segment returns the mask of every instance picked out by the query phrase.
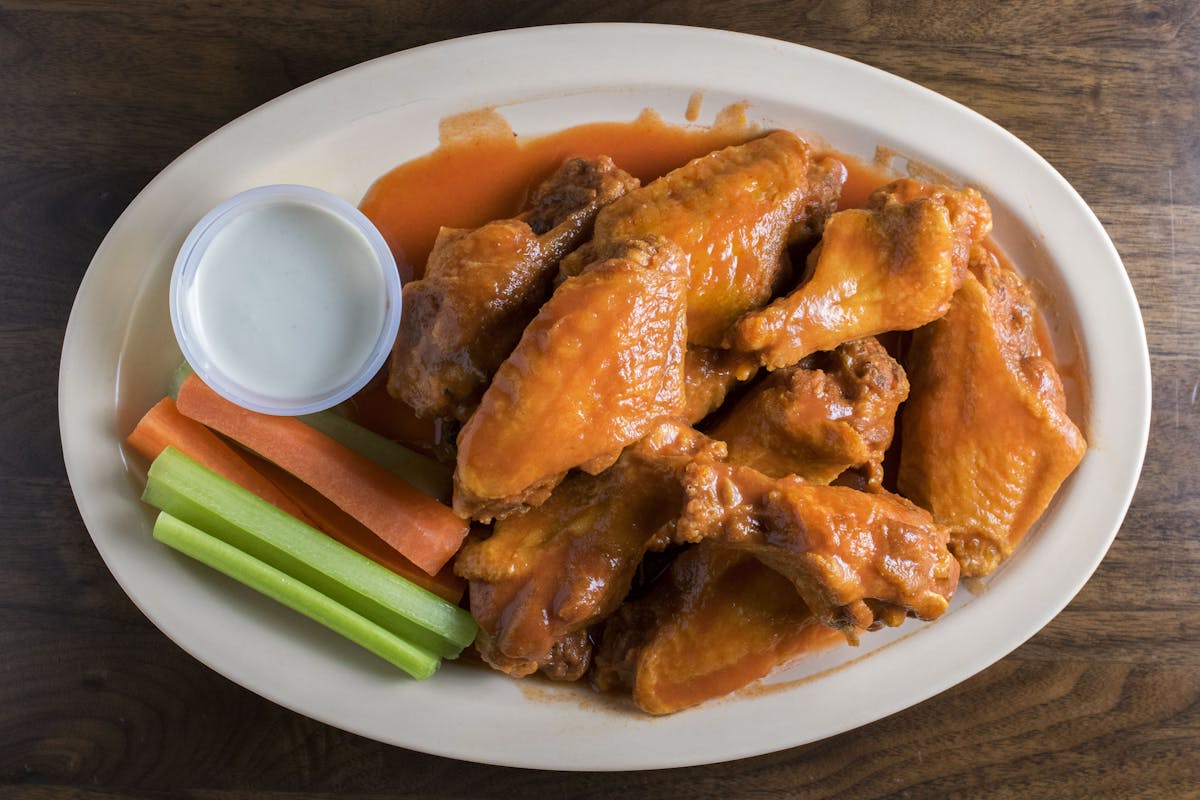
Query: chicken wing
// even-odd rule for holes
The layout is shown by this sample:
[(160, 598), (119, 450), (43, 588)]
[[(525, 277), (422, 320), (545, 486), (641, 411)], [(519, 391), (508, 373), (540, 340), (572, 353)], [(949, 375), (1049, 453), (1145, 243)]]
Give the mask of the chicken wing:
[(493, 222), (474, 230), (442, 229), (428, 260), (424, 277), (404, 286), (401, 325), (391, 361), (387, 391), (410, 405), (421, 417), (453, 417), (464, 421), (475, 408), (494, 373), (516, 345), (524, 329), (551, 292), (556, 269), (561, 258), (588, 235), (598, 210), (638, 185), (637, 180), (615, 166), (607, 157), (591, 160), (572, 158), (534, 192), (530, 209), (518, 218)]
[(836, 643), (842, 636), (818, 622), (788, 580), (752, 556), (705, 542), (682, 552), (648, 594), (621, 606), (602, 626), (591, 679), (599, 691), (631, 690), (635, 705), (652, 714), (672, 713), (739, 689), (803, 653)]
[(772, 369), (788, 366), (817, 351), (829, 350), (846, 341), (890, 331), (914, 329), (943, 315), (965, 275), (969, 248), (987, 235), (991, 227), (990, 209), (980, 195), (972, 189), (956, 190), (904, 180), (885, 186), (872, 195), (866, 209), (850, 209), (836, 213), (827, 221), (820, 244), (809, 257), (811, 278), (794, 291), (761, 310), (749, 312), (735, 322), (725, 343), (728, 347), (757, 354), (761, 364)]
[(945, 612), (959, 578), (959, 566), (947, 548), (948, 530), (934, 522), (928, 513), (903, 498), (886, 492), (866, 493), (847, 487), (812, 485), (795, 476), (774, 480), (755, 470), (698, 457), (687, 469), (685, 511), (678, 521), (676, 535), (682, 541), (710, 540), (751, 554), (789, 579), (812, 611), (824, 624), (841, 629), (852, 641), (860, 630), (901, 623), (906, 614), (932, 620)]
[(614, 466), (598, 475), (576, 472), (559, 484), (544, 504), (497, 522), (490, 538), (468, 542), (457, 556), (454, 572), (470, 581), (470, 608), (481, 629), (475, 644), (485, 661), (498, 669), (520, 677), (541, 669), (557, 680), (575, 680), (587, 669), (590, 650), (585, 628), (613, 612), (625, 597), (645, 551), (662, 540), (661, 529), (673, 523), (682, 509), (683, 491), (678, 477), (685, 463), (700, 452), (719, 458), (725, 449), (688, 429), (660, 424), (637, 444), (627, 449)]
[(527, 328), (511, 356), (502, 364), (474, 414), (460, 432), (453, 505), (459, 514), (484, 520), (542, 502), (570, 468), (580, 467), (594, 474), (612, 464), (622, 449), (646, 433), (656, 418), (678, 414), (683, 406), (683, 373), (687, 279), (685, 261), (678, 247), (667, 239), (652, 237), (613, 245), (603, 258), (561, 285)]
[[(685, 254), (690, 278), (687, 317), (689, 343), (713, 347), (721, 345), (728, 326), (743, 313), (764, 304), (780, 289), (790, 273), (785, 247), (790, 237), (805, 228), (820, 228), (813, 216), (827, 216), (835, 208), (834, 183), (840, 192), (839, 171), (828, 163), (812, 175), (819, 183), (810, 189), (811, 154), (807, 145), (792, 133), (777, 131), (758, 139), (697, 158), (605, 208), (596, 219), (593, 245), (603, 248), (610, 242), (655, 233), (676, 242)], [(564, 261), (563, 274), (573, 274), (591, 258), (587, 248)]]
[(909, 358), (913, 392), (903, 415), (904, 434), (898, 484), (899, 491), (927, 510), (951, 531), (950, 546), (967, 576), (986, 576), (1008, 557), (1081, 459), (1087, 447), (1083, 435), (1067, 416), (1062, 383), (1051, 362), (1044, 357), (1035, 334), (1035, 307), (1027, 287), (1014, 272), (1001, 268), (984, 248), (973, 251), (972, 272), (954, 298), (948, 313), (940, 320), (915, 332)]
[(813, 356), (813, 365), (800, 365), (773, 373), (738, 402), (711, 431), (711, 436), (728, 444), (730, 462), (748, 466), (776, 479), (795, 473), (811, 483), (830, 484), (848, 469), (860, 472), (867, 488), (879, 489), (883, 476), (882, 459), (892, 440), (897, 409), (907, 396), (910, 387), (902, 368), (873, 336), (838, 346), (834, 351)]

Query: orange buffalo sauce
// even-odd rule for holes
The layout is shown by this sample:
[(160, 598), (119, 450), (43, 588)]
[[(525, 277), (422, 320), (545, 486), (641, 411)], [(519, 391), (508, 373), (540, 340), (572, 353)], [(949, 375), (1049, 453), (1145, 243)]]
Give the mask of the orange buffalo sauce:
[(827, 151), (823, 154), (839, 159), (847, 168), (847, 178), (843, 186), (838, 205), (838, 210), (864, 207), (870, 195), (877, 189), (898, 177), (895, 173), (877, 164), (870, 164), (848, 155), (835, 151)]
[[(442, 121), (442, 144), (430, 153), (402, 164), (380, 177), (368, 190), (359, 207), (381, 231), (392, 250), (406, 280), (420, 277), (440, 227), (472, 228), (519, 213), (533, 189), (568, 157), (609, 155), (616, 164), (646, 183), (710, 151), (746, 141), (764, 132), (745, 120), (743, 105), (723, 110), (712, 127), (671, 125), (649, 109), (633, 121), (584, 124), (546, 135), (526, 138), (514, 133), (501, 116), (490, 108)], [(410, 408), (386, 394), (385, 381), (375, 380), (352, 400), (358, 421), (377, 432), (430, 454), (437, 449), (442, 430), (431, 421), (417, 419)], [(883, 168), (834, 151), (826, 152), (847, 164), (848, 176), (840, 207), (862, 207), (871, 191), (895, 177)]]
[[(486, 109), (442, 122), (442, 144), (432, 152), (402, 164), (379, 178), (368, 190), (359, 207), (381, 231), (400, 262), (407, 263), (419, 278), (440, 227), (471, 228), (518, 214), (534, 187), (570, 156), (610, 156), (616, 164), (646, 183), (710, 151), (746, 141), (764, 132), (744, 119), (744, 109), (737, 105), (722, 113), (713, 127), (671, 125), (649, 109), (633, 121), (584, 124), (543, 136), (524, 138), (513, 132), (497, 113)], [(887, 169), (832, 150), (823, 152), (842, 160), (849, 169), (840, 208), (862, 207), (871, 192), (896, 176)]]
[(585, 124), (548, 135), (524, 139), (493, 119), (483, 118), (475, 131), (449, 130), (443, 124), (443, 142), (435, 151), (400, 165), (374, 182), (359, 207), (383, 233), (399, 262), (407, 262), (419, 278), (440, 227), (476, 228), (490, 221), (516, 216), (534, 187), (569, 157), (608, 155), (621, 167), (645, 183), (703, 154), (750, 139), (760, 131), (744, 122), (705, 127), (683, 127), (668, 124), (649, 110), (633, 121)]

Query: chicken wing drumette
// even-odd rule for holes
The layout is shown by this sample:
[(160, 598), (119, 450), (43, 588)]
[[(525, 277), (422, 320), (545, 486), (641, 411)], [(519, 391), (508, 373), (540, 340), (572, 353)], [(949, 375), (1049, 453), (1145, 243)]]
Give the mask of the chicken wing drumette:
[(906, 179), (881, 188), (870, 197), (867, 209), (847, 209), (828, 218), (819, 246), (809, 255), (811, 277), (795, 290), (762, 309), (745, 314), (733, 326), (724, 344), (755, 355), (770, 370), (788, 366), (815, 352), (832, 349), (844, 342), (889, 331), (914, 329), (939, 317), (948, 310), (951, 298), (966, 276), (969, 247), (985, 238), (991, 228), (990, 210), (978, 192), (923, 184)]
[(892, 440), (897, 409), (908, 395), (909, 385), (903, 370), (876, 339), (872, 337), (843, 344), (831, 352), (818, 354), (793, 367), (773, 372), (723, 415), (710, 434), (728, 445), (731, 462), (754, 468), (774, 478), (797, 474), (810, 483), (829, 484), (848, 470), (856, 471), (863, 487), (879, 489), (883, 475), (882, 460)]

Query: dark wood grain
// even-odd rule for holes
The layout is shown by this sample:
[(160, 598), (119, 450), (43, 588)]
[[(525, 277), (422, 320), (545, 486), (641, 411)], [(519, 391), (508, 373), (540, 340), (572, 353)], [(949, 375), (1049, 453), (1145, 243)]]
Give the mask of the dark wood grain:
[[(0, 2), (0, 799), (42, 800), (136, 798), (543, 797), (1098, 797), (1149, 798), (1200, 797), (1200, 324), (1200, 3), (1060, 3), (658, 2), (420, 3)], [(225, 122), (300, 84), (369, 58), (458, 35), (527, 25), (614, 20), (695, 24), (774, 36), (855, 58), (922, 83), (999, 121), (1046, 156), (1091, 203), (1123, 256), (1141, 302), (1153, 354), (1154, 416), (1143, 479), (1121, 534), (1094, 577), (1065, 611), (1032, 640), (992, 668), (923, 704), (858, 730), (798, 749), (727, 764), (672, 771), (616, 774), (560, 774), (464, 764), (373, 743), (285, 711), (212, 673), (168, 641), (129, 602), (100, 560), (75, 510), (58, 443), (56, 396), (58, 353), (74, 293), (95, 248), (129, 201), (170, 160)]]

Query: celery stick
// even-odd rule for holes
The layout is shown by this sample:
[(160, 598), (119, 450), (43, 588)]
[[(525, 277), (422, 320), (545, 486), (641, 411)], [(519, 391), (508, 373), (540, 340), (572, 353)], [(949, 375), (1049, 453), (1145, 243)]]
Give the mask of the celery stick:
[[(452, 491), (451, 471), (444, 465), (401, 445), (346, 418), (342, 406), (336, 408), (297, 417), (307, 424), (363, 456), (379, 464), (408, 482), (419, 490), (439, 501), (446, 502), (450, 499)], [(194, 370), (184, 361), (174, 371), (168, 385), (168, 395), (177, 399), (180, 386)]]
[(452, 490), (451, 472), (445, 465), (411, 450), (352, 421), (330, 410), (299, 417), (302, 421), (349, 448), (383, 466), (426, 494), (444, 503), (450, 499)]
[(211, 567), (327, 627), (393, 664), (417, 679), (426, 679), (435, 672), (441, 660), (435, 654), (408, 642), (333, 600), (311, 587), (189, 524), (163, 512), (157, 517), (153, 530), (156, 539), (184, 554)]
[(178, 399), (178, 393), (183, 383), (194, 371), (187, 362), (183, 361), (173, 372), (168, 383), (168, 395), (173, 399)]
[(474, 639), (477, 628), (469, 613), (371, 561), (188, 458), (170, 446), (152, 463), (142, 500), (210, 534), (306, 584), (397, 635), (445, 657), (454, 657)]

